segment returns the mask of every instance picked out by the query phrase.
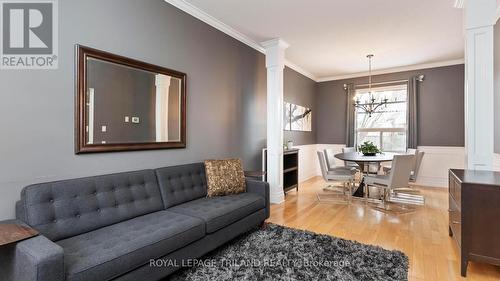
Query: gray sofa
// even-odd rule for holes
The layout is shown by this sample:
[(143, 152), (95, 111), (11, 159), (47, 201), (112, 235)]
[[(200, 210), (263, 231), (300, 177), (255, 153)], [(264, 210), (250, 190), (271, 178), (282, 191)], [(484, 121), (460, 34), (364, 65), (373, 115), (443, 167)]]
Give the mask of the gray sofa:
[[(120, 280), (159, 280), (177, 270), (184, 260), (198, 258), (243, 233), (261, 224), (269, 215), (269, 188), (267, 183), (246, 179), (247, 192), (235, 195), (207, 198), (205, 170), (203, 163), (186, 165), (59, 181), (28, 186), (22, 190), (21, 199), (16, 205), (16, 219), (40, 231), (40, 235), (0, 249), (0, 280), (19, 281), (35, 280), (39, 281)], [(161, 267), (150, 267), (150, 260), (159, 258), (172, 261)]]

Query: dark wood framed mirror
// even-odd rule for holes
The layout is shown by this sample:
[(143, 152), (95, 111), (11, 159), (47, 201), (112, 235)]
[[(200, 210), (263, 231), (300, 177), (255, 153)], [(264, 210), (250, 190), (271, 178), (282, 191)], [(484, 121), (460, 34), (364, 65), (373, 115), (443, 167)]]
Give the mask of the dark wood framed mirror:
[(75, 127), (75, 150), (76, 154), (102, 152), (182, 148), (186, 148), (186, 74), (166, 68), (83, 46), (76, 45), (77, 77)]

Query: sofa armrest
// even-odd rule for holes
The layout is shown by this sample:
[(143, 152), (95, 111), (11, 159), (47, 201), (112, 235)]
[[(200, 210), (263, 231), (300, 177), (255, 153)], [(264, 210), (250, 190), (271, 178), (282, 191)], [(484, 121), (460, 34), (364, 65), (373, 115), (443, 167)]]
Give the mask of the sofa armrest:
[(269, 218), (270, 214), (270, 195), (269, 184), (266, 182), (261, 181), (257, 180), (253, 180), (248, 178), (246, 178), (246, 186), (247, 192), (252, 193), (258, 194), (264, 197), (266, 202), (266, 218)]
[[(64, 281), (65, 277), (64, 264), (64, 257), (63, 248), (42, 235), (39, 235), (25, 240), (0, 247), (0, 258), (1, 262), (0, 271), (0, 281), (14, 280), (19, 281)], [(9, 221), (5, 221), (5, 223), (24, 223), (14, 220)]]

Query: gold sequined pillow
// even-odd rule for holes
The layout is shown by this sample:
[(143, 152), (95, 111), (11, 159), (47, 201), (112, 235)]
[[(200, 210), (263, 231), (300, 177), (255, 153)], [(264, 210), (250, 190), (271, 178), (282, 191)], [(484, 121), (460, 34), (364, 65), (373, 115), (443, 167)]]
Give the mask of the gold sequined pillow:
[(225, 195), (242, 193), (246, 191), (245, 177), (240, 159), (227, 159), (225, 160), (205, 160), (205, 164), (207, 183), (207, 197), (221, 196)]

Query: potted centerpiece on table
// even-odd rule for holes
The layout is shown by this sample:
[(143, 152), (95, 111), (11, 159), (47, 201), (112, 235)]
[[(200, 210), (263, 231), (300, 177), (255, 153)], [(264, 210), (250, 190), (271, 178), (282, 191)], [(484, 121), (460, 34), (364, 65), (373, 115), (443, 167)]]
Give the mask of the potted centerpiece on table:
[(366, 141), (358, 147), (359, 151), (365, 156), (376, 156), (377, 153), (381, 153), (381, 150), (375, 145), (370, 141)]

